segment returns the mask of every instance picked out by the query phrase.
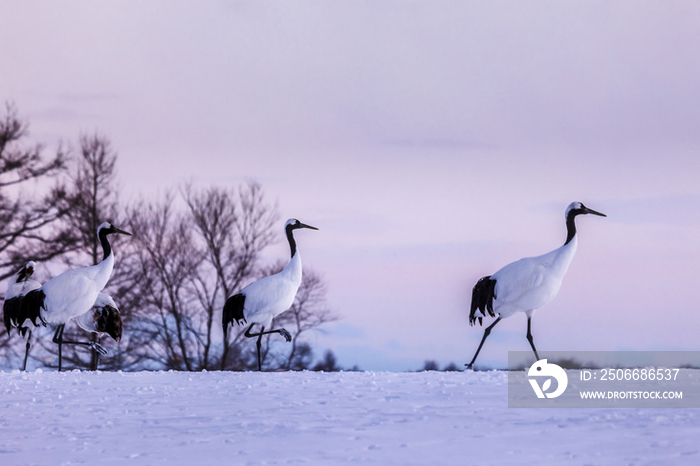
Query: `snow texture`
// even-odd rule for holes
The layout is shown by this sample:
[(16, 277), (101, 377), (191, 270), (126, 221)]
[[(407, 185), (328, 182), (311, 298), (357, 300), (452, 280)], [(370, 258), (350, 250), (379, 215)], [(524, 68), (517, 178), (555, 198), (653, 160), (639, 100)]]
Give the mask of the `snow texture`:
[(390, 373), (354, 372), (328, 373), (300, 372), (260, 373), (207, 372), (199, 373), (165, 372), (110, 373), (76, 371), (63, 373), (37, 371), (33, 373), (0, 373), (0, 465), (243, 465), (288, 464), (335, 465), (339, 464), (456, 465), (625, 465), (700, 464), (700, 411), (689, 409), (507, 409), (507, 375), (503, 372), (451, 372)]

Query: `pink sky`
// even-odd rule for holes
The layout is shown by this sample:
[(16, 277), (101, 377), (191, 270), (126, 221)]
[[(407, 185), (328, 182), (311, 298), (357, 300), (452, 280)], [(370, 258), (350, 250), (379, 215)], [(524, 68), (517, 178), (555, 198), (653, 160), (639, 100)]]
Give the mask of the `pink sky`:
[[(0, 100), (13, 102), (31, 124), (31, 138), (51, 147), (97, 129), (108, 136), (119, 153), (119, 176), (124, 200), (156, 195), (185, 181), (231, 186), (249, 178), (261, 182), (270, 198), (279, 200), (281, 222), (292, 216), (321, 229), (296, 235), (305, 265), (323, 273), (329, 284), (329, 305), (345, 318), (314, 339), (319, 348), (333, 348), (343, 365), (359, 364), (363, 369), (416, 369), (427, 359), (462, 364), (470, 360), (484, 331), (467, 325), (470, 290), (477, 279), (520, 257), (542, 254), (561, 245), (565, 239), (564, 210), (575, 199), (609, 216), (579, 218), (579, 248), (557, 298), (533, 317), (534, 340), (541, 350), (699, 349), (700, 170), (700, 5), (696, 2), (404, 2), (116, 2), (0, 2)], [(479, 362), (505, 365), (508, 350), (528, 350), (525, 316), (518, 315), (499, 323), (479, 357)], [(269, 254), (271, 259), (287, 257), (280, 229), (280, 242)]]

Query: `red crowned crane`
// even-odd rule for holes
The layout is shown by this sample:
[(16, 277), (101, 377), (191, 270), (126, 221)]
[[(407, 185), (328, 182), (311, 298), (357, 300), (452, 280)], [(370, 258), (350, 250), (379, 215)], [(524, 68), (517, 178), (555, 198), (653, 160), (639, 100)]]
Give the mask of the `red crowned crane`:
[(105, 222), (98, 227), (97, 235), (103, 249), (104, 258), (101, 262), (93, 266), (75, 269), (64, 272), (46, 282), (39, 288), (27, 293), (22, 301), (21, 311), (35, 326), (37, 317), (45, 326), (48, 322), (58, 324), (53, 341), (59, 345), (59, 352), (58, 371), (62, 366), (62, 344), (83, 344), (104, 353), (105, 349), (93, 342), (71, 342), (63, 340), (63, 333), (65, 325), (69, 320), (87, 313), (95, 304), (99, 294), (106, 285), (111, 275), (115, 260), (113, 251), (107, 237), (111, 234), (122, 234), (131, 236), (131, 233), (118, 229), (109, 222)]
[(26, 370), (26, 365), (32, 331), (35, 327), (30, 318), (22, 317), (21, 305), (25, 295), (29, 292), (37, 289), (42, 285), (38, 282), (31, 279), (33, 273), (36, 265), (34, 261), (29, 261), (25, 266), (8, 280), (8, 286), (5, 296), (3, 307), (4, 321), (9, 336), (12, 328), (17, 328), (19, 333), (24, 336), (28, 333), (23, 366), (22, 370)]
[(498, 316), (494, 322), (485, 329), (483, 338), (471, 362), (465, 365), (471, 369), (486, 339), (495, 325), (502, 319), (509, 317), (518, 312), (527, 314), (527, 338), (538, 361), (539, 359), (531, 331), (531, 319), (537, 309), (551, 302), (559, 291), (563, 278), (577, 249), (577, 239), (575, 221), (577, 215), (591, 214), (605, 217), (606, 215), (588, 208), (579, 202), (573, 202), (567, 208), (565, 214), (567, 230), (567, 237), (564, 245), (546, 254), (535, 257), (524, 258), (505, 266), (492, 275), (481, 278), (473, 288), (469, 321), (471, 326), (478, 320), (480, 326), (487, 313), (492, 317)]
[[(245, 287), (238, 293), (228, 298), (223, 309), (222, 322), (225, 341), (229, 324), (233, 324), (234, 320), (241, 326), (241, 321), (250, 325), (244, 335), (249, 338), (257, 337), (256, 345), (257, 349), (258, 368), (261, 372), (261, 358), (260, 353), (262, 336), (266, 334), (278, 333), (284, 337), (288, 343), (292, 340), (290, 333), (284, 328), (278, 329), (264, 330), (270, 327), (274, 317), (289, 309), (293, 303), (302, 278), (302, 265), (293, 234), (294, 230), (303, 228), (318, 230), (317, 228), (304, 224), (292, 218), (285, 223), (285, 232), (291, 249), (291, 258), (288, 264), (281, 272), (263, 278)], [(262, 327), (258, 333), (250, 333), (256, 323)]]

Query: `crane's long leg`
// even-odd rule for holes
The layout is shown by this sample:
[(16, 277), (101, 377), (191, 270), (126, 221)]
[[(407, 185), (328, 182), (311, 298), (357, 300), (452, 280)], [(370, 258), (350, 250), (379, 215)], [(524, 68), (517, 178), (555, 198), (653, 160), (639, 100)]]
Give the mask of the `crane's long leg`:
[(261, 366), (261, 340), (264, 333), (264, 326), (261, 327), (261, 331), (258, 335), (258, 338), (256, 342), (257, 351), (258, 367), (259, 371), (262, 371)]
[(260, 333), (252, 334), (250, 332), (255, 324), (254, 322), (246, 331), (244, 335), (249, 338), (258, 337), (256, 342), (257, 352), (258, 368), (261, 372), (261, 356), (260, 352), (261, 348), (261, 340), (262, 336), (266, 333), (272, 333), (270, 332), (264, 332), (264, 326), (261, 327)]
[(62, 357), (63, 331), (66, 324), (60, 324), (57, 328), (53, 338), (53, 342), (57, 344), (59, 349), (58, 354), (58, 371), (60, 372), (62, 368)]
[(26, 371), (26, 365), (29, 351), (30, 347), (30, 341), (32, 333), (32, 330), (29, 330), (26, 346), (24, 361), (22, 369), (22, 371)]
[[(91, 354), (91, 370), (96, 371), (98, 366), (100, 354), (93, 344)], [(90, 343), (99, 345), (99, 335), (92, 333)], [(90, 344), (87, 345), (90, 346)]]
[(265, 331), (263, 326), (260, 333), (249, 333), (252, 328), (254, 324), (253, 324), (245, 331), (245, 336), (251, 338), (259, 335), (277, 333), (285, 337), (286, 341), (289, 342), (291, 341), (291, 334), (287, 330), (283, 328), (279, 329), (275, 329), (267, 331)]
[(257, 348), (258, 364), (259, 371), (261, 371), (261, 355), (260, 357), (261, 340), (262, 336), (266, 334), (278, 333), (283, 336), (284, 336), (287, 342), (291, 342), (291, 336), (287, 330), (283, 328), (281, 329), (275, 329), (267, 331), (264, 331), (265, 327), (262, 325), (260, 333), (249, 333), (255, 324), (254, 322), (246, 331), (244, 335), (249, 338), (258, 337), (256, 344)]
[(80, 345), (87, 346), (105, 354), (106, 354), (106, 350), (96, 343), (92, 342), (79, 342), (73, 341), (63, 340), (63, 336), (65, 324), (61, 324), (57, 328), (53, 338), (53, 342), (59, 345), (59, 349), (58, 356), (59, 359), (58, 364), (58, 371), (60, 372), (62, 369), (62, 345), (67, 344)]
[(531, 332), (531, 319), (532, 318), (528, 317), (527, 336), (527, 338), (532, 348), (537, 359), (538, 360), (540, 359), (536, 350)]
[(478, 348), (471, 362), (470, 363), (465, 365), (467, 369), (471, 369), (484, 343), (486, 339), (490, 333), (492, 329), (501, 319), (500, 315), (490, 326), (485, 329), (484, 335)]
[[(61, 340), (62, 338), (61, 344), (68, 344), (85, 346), (95, 351), (97, 355), (101, 354), (105, 355), (109, 354), (107, 350), (102, 347), (99, 343), (91, 341), (85, 342), (76, 341), (62, 340), (63, 332), (61, 332)], [(92, 367), (92, 362), (91, 365)]]

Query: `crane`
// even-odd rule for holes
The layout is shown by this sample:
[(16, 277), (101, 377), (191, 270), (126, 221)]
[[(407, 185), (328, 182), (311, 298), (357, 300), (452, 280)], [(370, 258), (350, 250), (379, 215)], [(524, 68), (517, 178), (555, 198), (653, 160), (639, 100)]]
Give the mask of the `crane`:
[[(33, 324), (37, 325), (36, 319), (39, 318), (42, 324), (53, 323), (58, 324), (53, 340), (59, 346), (58, 363), (58, 371), (62, 366), (62, 344), (82, 344), (84, 343), (63, 341), (63, 333), (65, 325), (72, 318), (83, 315), (91, 309), (97, 300), (99, 292), (105, 287), (111, 275), (114, 265), (115, 257), (108, 239), (109, 234), (121, 234), (131, 236), (131, 233), (118, 229), (108, 222), (104, 222), (97, 228), (97, 235), (103, 249), (103, 260), (95, 265), (66, 271), (49, 280), (39, 288), (26, 294), (23, 299), (21, 312), (31, 320)], [(100, 352), (101, 347), (92, 341), (86, 344)]]
[(486, 339), (495, 325), (502, 319), (509, 317), (518, 312), (527, 314), (527, 339), (539, 361), (531, 331), (531, 319), (537, 309), (552, 301), (559, 291), (564, 276), (577, 249), (577, 241), (575, 218), (579, 215), (591, 214), (606, 217), (606, 215), (588, 208), (579, 202), (572, 202), (565, 211), (567, 235), (564, 245), (544, 255), (520, 259), (505, 266), (492, 275), (480, 278), (473, 288), (469, 321), (470, 325), (474, 325), (477, 320), (482, 326), (482, 319), (488, 314), (492, 317), (498, 316), (494, 322), (486, 328), (480, 344), (471, 362), (465, 365), (471, 369)]
[[(250, 284), (234, 295), (228, 298), (224, 306), (222, 316), (222, 323), (225, 342), (227, 337), (228, 325), (234, 321), (241, 326), (241, 321), (250, 325), (246, 330), (244, 335), (249, 338), (257, 337), (256, 345), (257, 351), (258, 368), (261, 372), (261, 357), (260, 353), (262, 336), (266, 334), (278, 333), (284, 337), (287, 342), (291, 342), (291, 335), (285, 328), (267, 330), (271, 325), (273, 318), (288, 309), (293, 303), (302, 278), (302, 264), (293, 234), (294, 230), (303, 228), (318, 230), (318, 228), (301, 223), (298, 219), (291, 218), (285, 223), (284, 230), (290, 246), (291, 258), (289, 262), (281, 272), (265, 277)], [(250, 333), (255, 324), (260, 324), (261, 328), (258, 333)]]
[(20, 335), (24, 336), (28, 333), (23, 366), (22, 370), (26, 370), (26, 364), (29, 350), (32, 331), (34, 327), (29, 318), (22, 318), (20, 323), (21, 309), (21, 305), (25, 295), (29, 292), (39, 288), (42, 285), (37, 281), (31, 279), (36, 263), (30, 260), (27, 264), (8, 280), (8, 286), (3, 305), (4, 322), (9, 336), (11, 328), (17, 328)]

